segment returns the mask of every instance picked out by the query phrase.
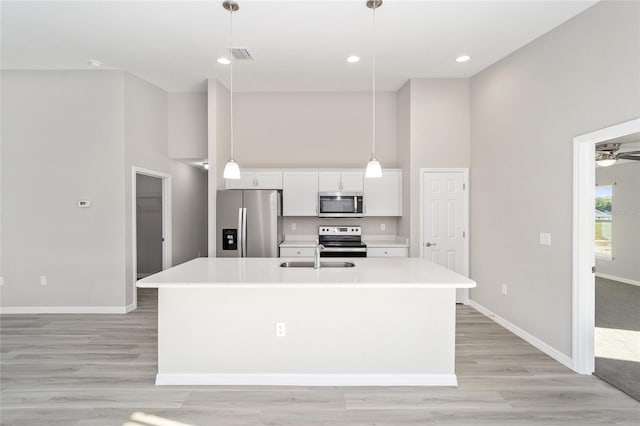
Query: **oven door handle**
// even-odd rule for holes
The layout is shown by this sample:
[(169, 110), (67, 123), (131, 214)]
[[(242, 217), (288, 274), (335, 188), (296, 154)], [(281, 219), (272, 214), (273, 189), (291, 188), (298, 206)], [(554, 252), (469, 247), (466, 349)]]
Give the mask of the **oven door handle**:
[(366, 247), (326, 247), (322, 250), (325, 252), (366, 252)]

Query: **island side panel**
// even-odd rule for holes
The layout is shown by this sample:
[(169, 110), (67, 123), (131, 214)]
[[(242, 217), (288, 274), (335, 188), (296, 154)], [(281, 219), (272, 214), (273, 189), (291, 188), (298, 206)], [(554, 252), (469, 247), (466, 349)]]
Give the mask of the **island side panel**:
[[(159, 384), (297, 384), (295, 377), (323, 375), (348, 384), (359, 383), (348, 378), (370, 376), (369, 384), (424, 384), (455, 384), (455, 288), (446, 289), (259, 289), (159, 288), (159, 342), (158, 346)], [(279, 321), (286, 323), (286, 337), (276, 337), (276, 325)], [(323, 383), (321, 377), (318, 383), (338, 385), (342, 383)], [(438, 383), (438, 377), (445, 378)]]

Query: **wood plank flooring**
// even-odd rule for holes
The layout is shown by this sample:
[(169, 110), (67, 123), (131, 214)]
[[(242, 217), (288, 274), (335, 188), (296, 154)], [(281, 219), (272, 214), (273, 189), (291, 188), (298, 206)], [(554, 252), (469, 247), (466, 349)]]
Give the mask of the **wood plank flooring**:
[(157, 296), (154, 289), (142, 290), (139, 309), (127, 315), (5, 315), (0, 318), (0, 423), (4, 425), (55, 426), (59, 425), (194, 426), (224, 425), (285, 426), (500, 425), (640, 425), (640, 403), (593, 376), (582, 376), (574, 373), (469, 307), (459, 305), (457, 335), (457, 371), (459, 383), (458, 388), (381, 387), (314, 388), (301, 387), (156, 387)]

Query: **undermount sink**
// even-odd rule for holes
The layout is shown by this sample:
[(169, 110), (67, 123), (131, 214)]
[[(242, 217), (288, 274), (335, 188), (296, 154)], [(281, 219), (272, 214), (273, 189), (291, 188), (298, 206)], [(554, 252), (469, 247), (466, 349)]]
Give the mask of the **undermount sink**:
[[(310, 261), (291, 261), (289, 262), (284, 262), (280, 264), (280, 267), (287, 268), (314, 268), (314, 262)], [(351, 262), (320, 262), (320, 268), (348, 268), (356, 266)]]

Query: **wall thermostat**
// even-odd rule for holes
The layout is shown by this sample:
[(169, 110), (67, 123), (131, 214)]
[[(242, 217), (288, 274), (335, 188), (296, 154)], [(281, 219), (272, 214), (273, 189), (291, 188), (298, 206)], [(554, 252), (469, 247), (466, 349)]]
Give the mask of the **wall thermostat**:
[(80, 208), (89, 208), (91, 203), (90, 202), (89, 200), (78, 200), (77, 205)]

